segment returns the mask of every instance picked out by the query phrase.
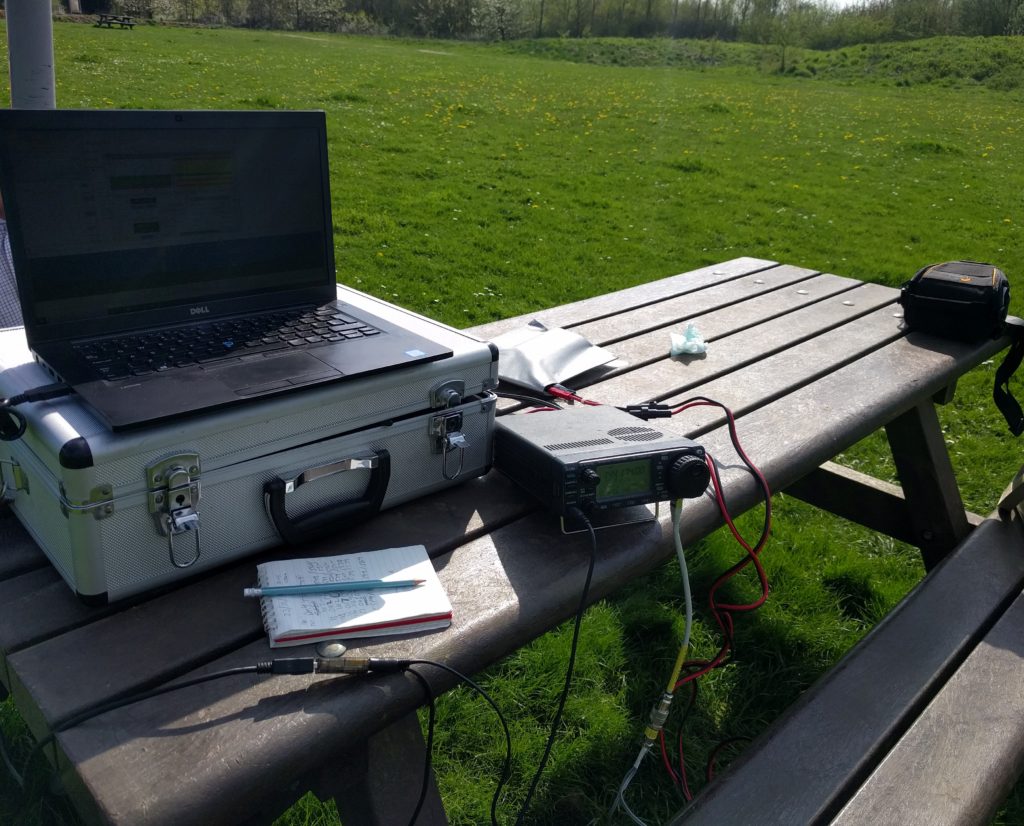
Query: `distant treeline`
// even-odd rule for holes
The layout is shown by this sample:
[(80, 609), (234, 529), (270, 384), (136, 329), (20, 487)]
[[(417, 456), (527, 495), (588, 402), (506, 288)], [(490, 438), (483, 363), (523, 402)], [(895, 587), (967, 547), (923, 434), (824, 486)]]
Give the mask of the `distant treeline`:
[(357, 32), (454, 38), (514, 39), (528, 37), (648, 37), (712, 38), (827, 49), (856, 44), (912, 39), (942, 35), (1024, 35), (1024, 0), (865, 0), (844, 9), (825, 1), (793, 0), (64, 0), (63, 6), (78, 6), (82, 12), (116, 11), (144, 18), (203, 24), (314, 31)]

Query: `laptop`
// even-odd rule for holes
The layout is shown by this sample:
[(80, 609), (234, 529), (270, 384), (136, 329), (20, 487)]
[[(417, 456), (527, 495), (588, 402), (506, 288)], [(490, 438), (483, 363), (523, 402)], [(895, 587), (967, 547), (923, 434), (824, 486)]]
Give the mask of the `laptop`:
[(115, 431), (122, 430), (452, 356), (451, 349), (337, 300), (325, 117), (324, 112), (0, 110), (0, 179), (27, 340), (35, 358), (58, 379), (66, 382)]

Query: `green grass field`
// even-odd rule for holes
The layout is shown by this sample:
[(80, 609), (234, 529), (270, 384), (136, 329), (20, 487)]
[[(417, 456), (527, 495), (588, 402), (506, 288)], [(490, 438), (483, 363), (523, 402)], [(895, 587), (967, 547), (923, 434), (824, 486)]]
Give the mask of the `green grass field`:
[[(687, 61), (671, 57), (679, 44), (596, 42), (600, 60), (568, 52), (565, 43), (529, 49), (473, 44), (144, 26), (127, 33), (56, 23), (57, 99), (62, 108), (318, 108), (328, 116), (339, 281), (462, 327), (645, 282), (745, 254), (896, 285), (927, 263), (960, 257), (996, 262), (1015, 280), (1023, 270), (1024, 96), (1006, 81), (1000, 91), (948, 66), (949, 43), (887, 47), (884, 61), (799, 53), (797, 64), (848, 67), (780, 76), (764, 71), (775, 61), (768, 49), (692, 43), (689, 48), (712, 58)], [(922, 574), (917, 552), (778, 496), (774, 534), (764, 558), (774, 590), (767, 606), (738, 625), (734, 663), (703, 680), (696, 703), (683, 722), (675, 712), (668, 729), (682, 729), (693, 790), (703, 786), (704, 762), (717, 743), (756, 735), (906, 593)], [(641, 723), (670, 669), (683, 623), (679, 573), (670, 565), (589, 610), (564, 725), (528, 822), (565, 826), (601, 820), (635, 751)], [(510, 719), (516, 748), (515, 775), (500, 808), (502, 823), (511, 822), (540, 754), (564, 671), (571, 628), (561, 628), (481, 676)], [(484, 824), (503, 753), (499, 729), (488, 708), (465, 691), (441, 698), (435, 766), (452, 823)], [(993, 364), (962, 380), (956, 401), (940, 413), (968, 508), (987, 514), (1022, 459), (990, 401)], [(0, 822), (74, 822), (63, 804), (45, 799), (42, 766), (27, 802), (0, 771)], [(654, 823), (665, 818), (683, 802), (655, 761), (648, 761), (629, 793), (634, 810)], [(693, 585), (700, 606), (712, 579), (739, 556), (731, 539), (718, 533), (690, 551)], [(877, 434), (840, 458), (847, 464), (892, 480), (884, 436)], [(337, 823), (333, 807), (306, 800), (283, 817), (285, 824)], [(0, 722), (24, 758), (29, 743), (8, 701), (0, 706)], [(693, 655), (712, 654), (719, 643), (699, 610)], [(981, 60), (987, 44), (961, 41), (956, 55)], [(1022, 810), (1014, 800), (1000, 822), (1020, 822)], [(722, 750), (720, 767), (742, 748), (742, 740)], [(1020, 65), (1024, 44), (1010, 42), (1008, 54)], [(741, 524), (754, 535), (759, 515), (751, 513)]]

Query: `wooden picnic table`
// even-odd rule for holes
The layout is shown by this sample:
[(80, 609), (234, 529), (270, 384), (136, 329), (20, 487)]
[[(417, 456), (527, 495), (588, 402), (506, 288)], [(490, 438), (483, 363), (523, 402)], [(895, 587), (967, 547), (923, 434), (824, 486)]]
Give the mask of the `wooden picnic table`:
[(93, 26), (100, 27), (112, 28), (116, 26), (122, 29), (132, 29), (135, 24), (134, 20), (131, 16), (118, 14), (102, 13), (97, 15), (97, 19)]
[[(721, 401), (736, 413), (743, 445), (775, 490), (786, 490), (919, 545), (932, 567), (972, 529), (961, 501), (932, 402), (965, 373), (1005, 347), (1006, 340), (968, 345), (904, 331), (895, 289), (754, 258), (740, 258), (621, 291), (475, 328), (474, 333), (488, 339), (536, 318), (551, 326), (564, 326), (613, 351), (623, 363), (582, 389), (588, 398), (616, 405), (652, 400), (674, 402), (699, 394)], [(370, 640), (356, 649), (374, 656), (438, 659), (466, 673), (476, 673), (574, 614), (590, 551), (586, 537), (562, 538), (558, 522), (495, 470), (487, 476), (381, 514), (368, 523), (313, 546), (269, 551), (150, 597), (93, 609), (81, 604), (11, 518), (0, 522), (0, 676), (35, 736), (42, 738), (54, 724), (95, 704), (219, 669), (256, 663), (270, 655), (255, 602), (240, 597), (260, 560), (425, 543), (455, 608), (450, 629), (409, 638)], [(52, 756), (76, 807), (88, 821), (130, 824), (233, 823), (274, 816), (308, 789), (337, 798), (346, 823), (404, 822), (414, 805), (422, 763), (410, 758), (422, 744), (414, 712), (424, 701), (419, 684), (400, 672), (369, 679), (245, 675), (194, 686), (110, 712), (58, 734)], [(599, 600), (672, 556), (671, 528), (664, 508), (659, 521), (603, 530), (590, 598)], [(759, 503), (757, 486), (735, 463), (722, 414), (699, 407), (661, 425), (694, 438), (724, 462), (723, 479), (731, 509), (738, 513)], [(839, 453), (881, 428), (886, 429), (904, 487), (886, 485), (830, 464)], [(688, 502), (681, 538), (692, 543), (720, 526), (720, 514), (709, 497)], [(669, 330), (679, 331), (692, 320), (711, 345), (706, 357), (668, 358)], [(435, 669), (423, 669), (435, 693), (451, 689), (455, 678)], [(445, 822), (434, 797), (421, 822)], [(312, 646), (285, 650), (285, 656), (313, 654)]]

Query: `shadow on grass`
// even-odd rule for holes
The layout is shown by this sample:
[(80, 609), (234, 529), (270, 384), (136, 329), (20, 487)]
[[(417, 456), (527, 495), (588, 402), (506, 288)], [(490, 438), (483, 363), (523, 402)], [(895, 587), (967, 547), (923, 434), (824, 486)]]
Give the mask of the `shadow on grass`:
[[(734, 655), (725, 666), (701, 678), (697, 702), (684, 714), (689, 699), (687, 691), (679, 691), (665, 730), (669, 757), (678, 772), (677, 734), (682, 731), (690, 791), (697, 793), (707, 784), (706, 771), (709, 760), (718, 775), (776, 720), (895, 604), (920, 573), (915, 549), (899, 548), (890, 560), (880, 562), (873, 547), (859, 542), (858, 528), (833, 536), (830, 528), (819, 544), (812, 541), (805, 557), (787, 553), (786, 531), (772, 541), (769, 574), (776, 587), (766, 607), (736, 617)], [(572, 761), (553, 759), (531, 808), (530, 823), (563, 825), (625, 822), (625, 817), (605, 818), (616, 788), (637, 755), (642, 729), (672, 667), (681, 635), (683, 611), (679, 573), (670, 562), (660, 569), (623, 589), (611, 602), (619, 618), (626, 658), (623, 699), (635, 735), (574, 752)], [(711, 538), (689, 549), (692, 588), (695, 598), (694, 655), (711, 656), (722, 640), (703, 600), (717, 576), (737, 559), (737, 548), (728, 540)], [(654, 748), (631, 787), (627, 798), (638, 815), (653, 822), (664, 822), (686, 805)], [(721, 590), (722, 600), (744, 602), (755, 598), (758, 589), (745, 574)], [(805, 505), (784, 505), (786, 521), (807, 528)], [(887, 582), (886, 565), (906, 573), (896, 582)], [(850, 549), (838, 556), (827, 551), (833, 543)]]

